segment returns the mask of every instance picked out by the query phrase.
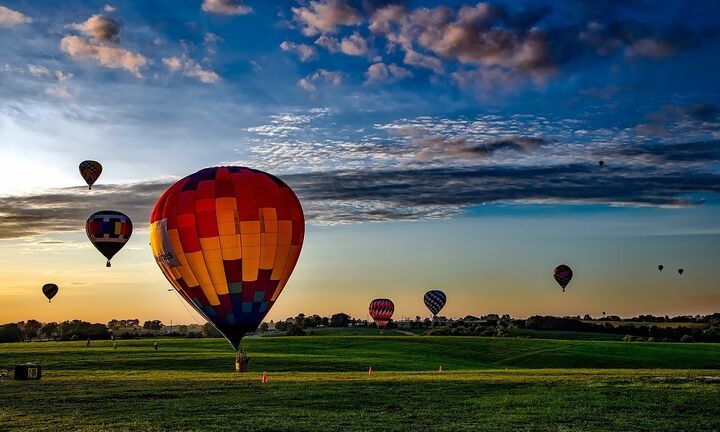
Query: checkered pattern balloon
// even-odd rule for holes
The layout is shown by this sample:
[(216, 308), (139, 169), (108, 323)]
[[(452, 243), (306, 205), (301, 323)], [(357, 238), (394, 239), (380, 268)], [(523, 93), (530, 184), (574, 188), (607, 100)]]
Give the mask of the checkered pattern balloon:
[(441, 311), (445, 304), (447, 300), (446, 294), (439, 290), (432, 290), (425, 293), (424, 298), (424, 302), (426, 306), (431, 312), (435, 316)]
[(110, 261), (115, 254), (125, 245), (131, 236), (133, 229), (132, 222), (129, 217), (122, 213), (116, 211), (104, 210), (93, 214), (88, 219), (86, 223), (86, 233), (89, 239), (93, 244), (107, 259), (107, 267), (110, 267)]
[(237, 350), (244, 333), (255, 331), (284, 288), (298, 260), (304, 237), (304, 215), (299, 201), (291, 188), (278, 178), (258, 170), (241, 167), (217, 167), (203, 169), (175, 183), (158, 200), (152, 213), (150, 224), (150, 244), (157, 263), (166, 277), (184, 299), (221, 331)]
[(79, 170), (83, 178), (91, 189), (93, 184), (97, 181), (102, 172), (102, 166), (98, 161), (87, 160), (80, 163)]
[(372, 317), (378, 328), (382, 329), (386, 327), (392, 316), (394, 311), (394, 305), (392, 301), (388, 299), (376, 299), (370, 302), (369, 309), (369, 313), (371, 317)]
[(556, 267), (553, 272), (553, 276), (556, 281), (560, 286), (564, 292), (566, 287), (572, 279), (573, 275), (573, 270), (568, 266), (563, 264)]

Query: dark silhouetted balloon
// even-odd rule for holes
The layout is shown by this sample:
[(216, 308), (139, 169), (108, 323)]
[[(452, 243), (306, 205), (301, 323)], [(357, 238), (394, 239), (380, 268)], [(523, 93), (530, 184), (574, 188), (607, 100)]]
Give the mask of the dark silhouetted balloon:
[(659, 271), (662, 271), (664, 268), (664, 266), (662, 265), (658, 265), (657, 267)]
[(678, 272), (681, 276), (684, 272), (684, 269), (683, 268), (679, 268), (678, 271)]
[(573, 275), (573, 270), (568, 266), (563, 264), (556, 267), (553, 272), (553, 276), (556, 281), (560, 286), (564, 292), (566, 287), (572, 279)]
[(439, 290), (430, 290), (424, 294), (424, 298), (423, 298), (425, 306), (429, 309), (433, 316), (437, 315), (442, 309), (447, 301), (447, 297), (445, 293)]
[(178, 181), (162, 194), (154, 207), (150, 220), (150, 242), (152, 251), (158, 265), (168, 280), (183, 298), (222, 333), (236, 350), (245, 334), (256, 330), (285, 287), (298, 260), (304, 239), (304, 216), (300, 202), (290, 187), (281, 180), (265, 172), (243, 167), (214, 167), (201, 170)]
[(602, 167), (604, 166), (605, 162), (602, 160), (601, 159), (598, 163), (599, 166)]
[(107, 259), (106, 267), (111, 267), (110, 261), (115, 254), (128, 242), (133, 230), (133, 225), (129, 217), (120, 212), (108, 210), (104, 210), (95, 213), (89, 217), (86, 223), (86, 233), (89, 239), (93, 244)]
[(59, 290), (59, 287), (55, 284), (49, 283), (51, 284), (46, 284), (42, 287), (42, 291), (44, 295), (48, 298), (49, 302), (55, 297)]
[(87, 160), (80, 163), (79, 168), (80, 173), (88, 185), (90, 190), (93, 184), (97, 181), (102, 172), (102, 166), (98, 161)]
[(394, 305), (392, 301), (388, 299), (375, 299), (370, 302), (369, 309), (369, 314), (373, 319), (379, 329), (385, 328), (390, 320), (394, 312)]

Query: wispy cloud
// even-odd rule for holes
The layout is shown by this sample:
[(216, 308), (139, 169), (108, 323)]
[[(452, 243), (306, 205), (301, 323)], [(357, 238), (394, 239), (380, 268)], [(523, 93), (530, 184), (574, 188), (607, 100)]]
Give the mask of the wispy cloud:
[(252, 13), (253, 9), (251, 7), (244, 5), (243, 1), (235, 0), (204, 0), (201, 7), (203, 11), (211, 13), (226, 15), (244, 15)]
[(18, 11), (13, 10), (4, 6), (0, 5), (0, 27), (13, 27), (19, 25), (32, 23), (32, 19), (26, 15)]

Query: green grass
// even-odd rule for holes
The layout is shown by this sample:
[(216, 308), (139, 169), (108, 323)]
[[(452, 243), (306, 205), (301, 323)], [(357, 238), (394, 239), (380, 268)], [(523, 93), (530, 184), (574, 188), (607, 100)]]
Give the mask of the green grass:
[[(318, 328), (308, 329), (304, 330), (310, 335), (315, 336), (377, 336), (381, 335), (380, 330), (376, 328), (358, 327), (349, 327), (345, 328), (341, 327), (328, 327), (324, 328)], [(389, 329), (381, 331), (383, 336), (406, 336), (408, 332)], [(270, 333), (262, 337), (274, 337), (285, 336), (284, 331), (279, 333)]]
[(514, 337), (532, 338), (539, 339), (581, 340), (598, 341), (622, 341), (625, 335), (602, 333), (581, 332), (567, 331), (561, 331), (522, 329), (511, 327), (509, 330), (510, 335)]
[[(38, 382), (8, 381), (0, 384), (0, 430), (152, 431), (156, 430), (299, 431), (513, 431), (720, 430), (720, 344), (631, 343), (604, 341), (478, 338), (464, 337), (352, 337), (320, 336), (259, 338), (248, 341), (252, 372), (241, 374), (232, 372), (233, 354), (224, 340), (162, 339), (157, 353), (152, 348), (152, 340), (118, 341), (118, 351), (113, 350), (110, 342), (95, 342), (88, 348), (81, 342), (0, 344), (0, 367), (26, 361), (41, 361), (45, 376)], [(260, 384), (260, 371), (269, 371), (269, 384)], [(370, 378), (366, 373), (370, 364), (376, 372)], [(436, 372), (441, 363), (446, 372)]]

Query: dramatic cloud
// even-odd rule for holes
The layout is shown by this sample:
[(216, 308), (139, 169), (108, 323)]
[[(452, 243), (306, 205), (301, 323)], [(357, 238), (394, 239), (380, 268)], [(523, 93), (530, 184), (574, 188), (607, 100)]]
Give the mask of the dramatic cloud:
[(10, 9), (4, 6), (0, 5), (0, 27), (13, 27), (17, 25), (28, 24), (32, 22), (31, 18), (25, 15), (20, 12)]
[(362, 21), (362, 17), (359, 11), (347, 4), (342, 0), (319, 0), (317, 1), (310, 1), (308, 6), (292, 8), (292, 12), (295, 20), (301, 28), (302, 33), (308, 36), (314, 36), (319, 34), (332, 33), (336, 33), (339, 26), (351, 26), (360, 24)]
[(439, 75), (444, 73), (444, 69), (441, 61), (434, 57), (416, 52), (411, 49), (408, 49), (405, 54), (403, 61), (405, 64), (432, 70), (434, 72)]
[(61, 49), (75, 59), (94, 61), (107, 68), (122, 69), (129, 71), (137, 78), (143, 78), (140, 70), (148, 64), (148, 59), (140, 54), (134, 53), (125, 49), (97, 44), (77, 36), (64, 36), (61, 41)]
[(412, 76), (413, 74), (408, 70), (395, 64), (391, 64), (387, 65), (383, 63), (375, 63), (369, 67), (366, 73), (366, 83), (374, 83), (395, 82)]
[(306, 91), (313, 92), (317, 89), (316, 84), (324, 84), (333, 86), (337, 86), (342, 83), (343, 74), (336, 71), (329, 71), (324, 69), (320, 69), (299, 80), (297, 84)]
[(625, 49), (625, 57), (628, 58), (641, 57), (655, 59), (659, 59), (668, 57), (674, 54), (675, 50), (672, 45), (665, 41), (649, 38), (644, 38), (634, 42)]
[[(680, 206), (696, 204), (687, 195), (702, 193), (720, 193), (720, 175), (695, 170), (663, 171), (646, 167), (639, 169), (618, 167), (599, 176), (595, 167), (587, 164), (541, 167), (483, 167), (388, 170), (364, 170), (321, 172), (280, 176), (296, 191), (303, 205), (308, 222), (312, 224), (333, 224), (369, 221), (410, 220), (454, 217), (468, 207), (489, 203), (596, 203), (626, 205)], [(88, 215), (84, 205), (87, 201), (87, 193), (79, 187), (53, 190), (32, 195), (5, 197), (0, 201), (0, 239), (16, 238), (62, 231), (82, 231), (84, 222)], [(138, 227), (144, 225), (158, 196), (170, 185), (168, 181), (103, 186), (94, 192), (93, 202), (97, 208), (110, 207), (123, 208)]]
[(214, 71), (206, 69), (194, 60), (183, 54), (181, 57), (175, 57), (163, 58), (162, 61), (170, 71), (174, 73), (178, 72), (185, 76), (197, 79), (199, 81), (206, 84), (212, 84), (217, 83), (220, 79), (219, 75)]
[(389, 5), (375, 11), (371, 18), (369, 28), (373, 33), (385, 36), (391, 46), (399, 46), (412, 57), (417, 54), (417, 47), (427, 50), (440, 57), (464, 63), (485, 66), (500, 66), (531, 74), (546, 74), (553, 71), (555, 66), (544, 30), (537, 28), (518, 28), (513, 15), (484, 3), (478, 3), (475, 7), (465, 6), (456, 11), (444, 5), (430, 9), (422, 8), (410, 10), (398, 5)]
[(202, 10), (206, 12), (225, 15), (244, 15), (252, 13), (253, 9), (250, 7), (243, 4), (243, 2), (236, 0), (204, 0), (202, 4)]
[(317, 53), (316, 49), (312, 46), (303, 44), (297, 44), (293, 42), (287, 41), (283, 41), (280, 46), (281, 50), (292, 53), (298, 56), (301, 62), (306, 62), (313, 59), (317, 57)]
[(67, 27), (79, 31), (89, 37), (94, 41), (115, 43), (119, 42), (120, 26), (118, 22), (109, 18), (99, 15), (94, 15), (82, 23), (72, 24)]
[(715, 106), (703, 103), (688, 105), (668, 105), (663, 107), (659, 110), (646, 115), (643, 123), (639, 123), (635, 128), (636, 133), (642, 136), (649, 137), (666, 137), (672, 132), (674, 136), (682, 136), (687, 137), (697, 133), (706, 133), (708, 130), (713, 131), (720, 136), (720, 110)]
[(337, 53), (340, 49), (340, 42), (336, 38), (327, 36), (328, 35), (321, 35), (315, 42), (315, 44), (324, 48), (328, 51), (332, 53)]

